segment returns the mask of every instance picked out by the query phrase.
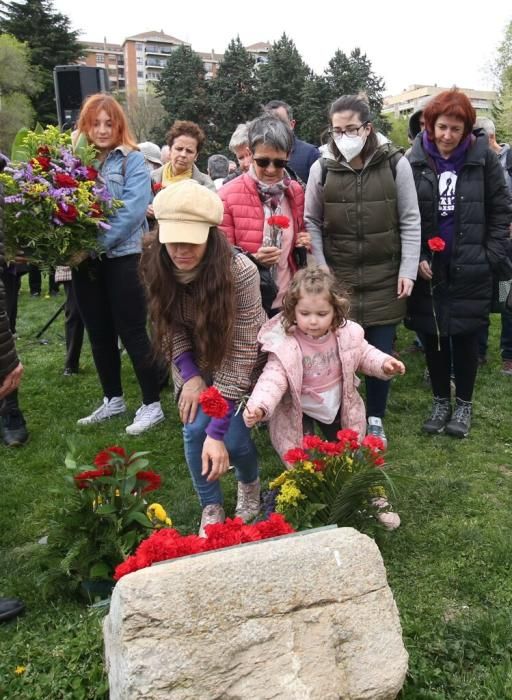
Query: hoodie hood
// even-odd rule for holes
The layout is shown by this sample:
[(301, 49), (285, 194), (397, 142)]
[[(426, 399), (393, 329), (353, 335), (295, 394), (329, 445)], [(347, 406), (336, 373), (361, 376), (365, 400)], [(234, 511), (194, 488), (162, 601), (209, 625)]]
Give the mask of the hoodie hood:
[(409, 119), (408, 134), (409, 140), (413, 141), (417, 135), (421, 131), (420, 124), (420, 118), (423, 113), (423, 108), (413, 113)]

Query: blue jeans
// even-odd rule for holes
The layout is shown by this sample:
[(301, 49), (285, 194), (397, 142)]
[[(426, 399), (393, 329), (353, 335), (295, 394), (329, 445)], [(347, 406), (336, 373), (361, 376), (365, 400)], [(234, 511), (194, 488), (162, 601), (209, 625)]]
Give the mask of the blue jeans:
[[(390, 382), (385, 380), (381, 380), (374, 377), (365, 377), (366, 391), (366, 396), (367, 416), (371, 416), (383, 418), (385, 414), (390, 384)], [(364, 328), (366, 341), (383, 352), (391, 355), (392, 351), (396, 328), (395, 324), (390, 325), (374, 326)]]
[[(209, 423), (210, 417), (204, 414), (200, 406), (194, 422), (183, 425), (184, 448), (186, 461), (191, 475), (194, 487), (198, 495), (202, 507), (212, 504), (219, 504), (223, 503), (223, 498), (219, 480), (208, 482), (205, 476), (202, 476), (202, 449), (206, 434), (205, 430)], [(251, 483), (258, 478), (258, 454), (249, 429), (244, 425), (241, 409), (237, 415), (232, 416), (229, 429), (224, 438), (224, 443), (229, 454), (230, 460), (234, 467), (237, 480), (243, 483)]]

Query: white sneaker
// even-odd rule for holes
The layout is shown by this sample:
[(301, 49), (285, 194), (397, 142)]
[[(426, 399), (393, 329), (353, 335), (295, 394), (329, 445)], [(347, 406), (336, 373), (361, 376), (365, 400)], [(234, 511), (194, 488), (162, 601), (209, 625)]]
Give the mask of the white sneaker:
[(163, 421), (165, 417), (162, 410), (160, 401), (147, 405), (143, 404), (136, 412), (133, 423), (126, 427), (126, 433), (130, 435), (139, 435), (157, 424)]
[(106, 397), (103, 398), (103, 404), (89, 415), (77, 421), (77, 425), (87, 425), (99, 423), (126, 412), (126, 407), (123, 396), (118, 397), (113, 397), (109, 399)]
[(205, 530), (205, 526), (213, 524), (222, 523), (225, 521), (225, 515), (224, 510), (221, 504), (210, 504), (203, 508), (200, 526), (198, 533), (199, 537), (207, 537)]
[(368, 419), (367, 435), (370, 435), (378, 437), (382, 440), (384, 444), (384, 448), (387, 448), (387, 439), (384, 430), (382, 420), (381, 418), (373, 416), (369, 416)]

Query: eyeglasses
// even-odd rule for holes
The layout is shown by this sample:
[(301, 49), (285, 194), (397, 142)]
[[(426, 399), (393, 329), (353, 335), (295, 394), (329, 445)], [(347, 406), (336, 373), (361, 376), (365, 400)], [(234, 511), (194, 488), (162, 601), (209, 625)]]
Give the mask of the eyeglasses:
[(285, 167), (288, 163), (288, 159), (282, 159), (276, 158), (274, 159), (266, 157), (253, 157), (254, 162), (261, 168), (267, 168), (271, 163), (277, 169), (281, 169)]
[(361, 128), (366, 126), (369, 122), (367, 121), (362, 124), (358, 126), (350, 126), (345, 129), (344, 130), (336, 127), (328, 130), (328, 133), (333, 137), (346, 135), (347, 137), (352, 138), (357, 137), (358, 133)]

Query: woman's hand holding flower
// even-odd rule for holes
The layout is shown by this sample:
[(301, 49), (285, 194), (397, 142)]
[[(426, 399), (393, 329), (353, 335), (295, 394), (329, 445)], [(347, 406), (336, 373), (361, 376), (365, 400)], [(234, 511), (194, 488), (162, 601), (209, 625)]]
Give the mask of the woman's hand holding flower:
[(201, 376), (194, 376), (184, 383), (179, 398), (178, 404), (180, 419), (183, 424), (188, 423), (192, 423), (195, 419), (197, 412), (199, 401), (199, 397), (201, 393), (207, 387)]
[(264, 265), (269, 266), (269, 267), (278, 263), (281, 253), (281, 249), (275, 246), (261, 246), (254, 256), (257, 260)]
[(202, 476), (206, 476), (208, 481), (213, 481), (219, 479), (229, 468), (229, 456), (223, 441), (217, 440), (207, 435), (203, 445), (202, 456)]
[(418, 273), (425, 280), (431, 280), (433, 275), (431, 267), (429, 261), (424, 260), (419, 263)]

